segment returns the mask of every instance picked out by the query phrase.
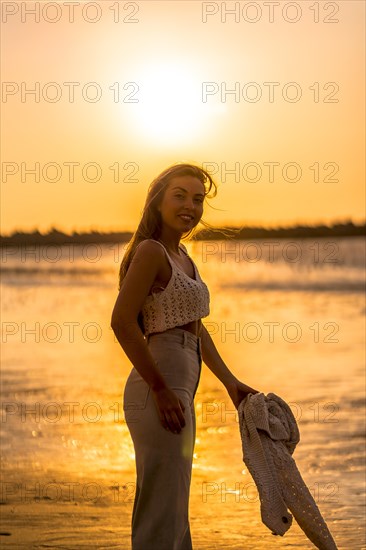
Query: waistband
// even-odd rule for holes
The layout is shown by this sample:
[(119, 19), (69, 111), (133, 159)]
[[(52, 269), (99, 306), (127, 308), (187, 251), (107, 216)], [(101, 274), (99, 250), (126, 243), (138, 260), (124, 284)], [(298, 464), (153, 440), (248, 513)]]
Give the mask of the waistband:
[(199, 350), (201, 354), (201, 337), (196, 335), (191, 332), (177, 327), (173, 327), (173, 328), (165, 330), (164, 332), (156, 333), (150, 333), (147, 337), (147, 344), (151, 340), (160, 339), (164, 340), (168, 339), (175, 342), (180, 343), (185, 347), (189, 347), (195, 350)]

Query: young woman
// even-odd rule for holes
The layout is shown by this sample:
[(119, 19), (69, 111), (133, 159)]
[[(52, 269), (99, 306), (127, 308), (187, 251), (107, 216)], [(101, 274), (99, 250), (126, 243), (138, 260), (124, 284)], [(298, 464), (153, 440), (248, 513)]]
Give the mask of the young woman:
[(202, 360), (224, 385), (236, 408), (247, 394), (258, 392), (237, 379), (224, 363), (201, 319), (209, 315), (209, 292), (197, 269), (180, 240), (191, 233), (201, 220), (205, 199), (213, 187), (216, 196), (216, 187), (210, 176), (205, 170), (191, 164), (177, 164), (167, 169), (154, 180), (150, 186), (141, 220), (121, 263), (119, 292), (112, 315), (111, 326), (120, 344), (133, 365), (125, 386), (123, 407), (127, 424), (134, 444), (137, 476), (135, 497), (132, 518), (132, 550), (192, 550), (189, 520), (189, 495), (196, 430), (194, 400), (200, 377)]

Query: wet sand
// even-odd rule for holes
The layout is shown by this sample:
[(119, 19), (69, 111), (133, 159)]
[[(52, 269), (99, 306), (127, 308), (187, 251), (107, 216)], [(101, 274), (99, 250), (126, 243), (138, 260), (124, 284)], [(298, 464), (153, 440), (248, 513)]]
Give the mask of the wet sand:
[[(2, 351), (2, 450), (1, 517), (1, 548), (31, 549), (44, 548), (130, 549), (130, 524), (135, 486), (134, 448), (122, 412), (122, 392), (131, 366), (108, 326), (116, 294), (115, 285), (116, 265), (112, 274), (107, 261), (104, 276), (97, 272), (88, 277), (34, 275), (33, 279), (19, 276), (18, 283), (3, 281), (2, 319), (19, 330), (8, 337)], [(364, 385), (364, 347), (365, 309), (360, 292), (353, 287), (329, 291), (316, 288), (316, 281), (326, 277), (320, 266), (301, 277), (303, 286), (308, 280), (309, 290), (298, 289), (299, 269), (293, 274), (292, 287), (288, 268), (278, 275), (266, 264), (255, 266), (256, 271), (271, 280), (287, 278), (288, 288), (244, 288), (238, 284), (250, 276), (250, 265), (201, 262), (196, 254), (197, 264), (213, 298), (210, 317), (204, 320), (223, 359), (240, 379), (266, 393), (274, 392), (289, 403), (298, 421), (301, 438), (293, 456), (340, 550), (366, 550), (364, 527), (364, 444), (365, 422)], [(237, 415), (223, 387), (204, 364), (196, 398), (197, 434), (190, 500), (190, 520), (194, 550), (233, 549), (315, 548), (295, 522), (284, 537), (275, 537), (261, 521), (257, 490), (243, 462)], [(283, 329), (289, 322), (301, 328), (301, 336), (295, 343), (291, 325), (286, 336)], [(278, 323), (279, 330), (271, 341), (266, 323)], [(39, 322), (39, 338), (23, 331), (21, 323), (31, 330)], [(248, 323), (255, 323), (262, 331), (258, 339), (254, 333)], [(331, 272), (332, 280), (342, 274), (338, 269)], [(75, 323), (72, 339), (69, 331), (70, 323)]]

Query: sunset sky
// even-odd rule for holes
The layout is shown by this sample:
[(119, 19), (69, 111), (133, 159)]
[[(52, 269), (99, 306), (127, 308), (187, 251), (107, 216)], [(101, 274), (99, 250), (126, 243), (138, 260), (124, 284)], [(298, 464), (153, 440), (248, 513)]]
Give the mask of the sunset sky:
[(230, 2), (169, 1), (103, 2), (2, 2), (1, 76), (2, 82), (2, 132), (1, 231), (4, 235), (16, 230), (47, 230), (54, 226), (63, 231), (112, 230), (134, 230), (139, 220), (149, 183), (161, 171), (174, 162), (185, 161), (209, 167), (218, 185), (218, 196), (207, 204), (203, 218), (214, 225), (263, 225), (267, 227), (297, 223), (332, 223), (351, 219), (357, 224), (365, 219), (365, 101), (365, 5), (364, 1)]

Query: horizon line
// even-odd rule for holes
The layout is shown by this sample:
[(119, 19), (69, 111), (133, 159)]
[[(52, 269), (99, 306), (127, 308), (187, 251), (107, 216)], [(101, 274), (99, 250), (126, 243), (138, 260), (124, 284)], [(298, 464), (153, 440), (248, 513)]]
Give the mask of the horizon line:
[[(356, 227), (362, 227), (366, 225), (366, 219), (360, 222), (354, 222), (352, 219), (348, 218), (342, 221), (334, 220), (331, 222), (319, 222), (310, 224), (303, 222), (302, 223), (298, 222), (291, 225), (283, 225), (279, 224), (275, 226), (255, 225), (244, 225), (240, 224), (236, 225), (230, 225), (224, 224), (215, 226), (203, 227), (197, 230), (197, 232), (208, 230), (237, 229), (252, 229), (277, 230), (282, 229), (311, 228), (326, 227), (331, 228), (336, 226), (349, 225)], [(45, 236), (52, 233), (58, 233), (70, 236), (77, 234), (84, 234), (97, 233), (101, 234), (128, 233), (134, 234), (134, 230), (122, 229), (106, 230), (93, 228), (76, 230), (78, 229), (73, 229), (72, 232), (60, 229), (53, 225), (47, 230), (42, 232), (37, 228), (30, 230), (13, 229), (11, 233), (0, 233), (0, 238), (7, 237), (11, 237), (17, 234), (31, 235), (32, 234), (37, 233)]]

